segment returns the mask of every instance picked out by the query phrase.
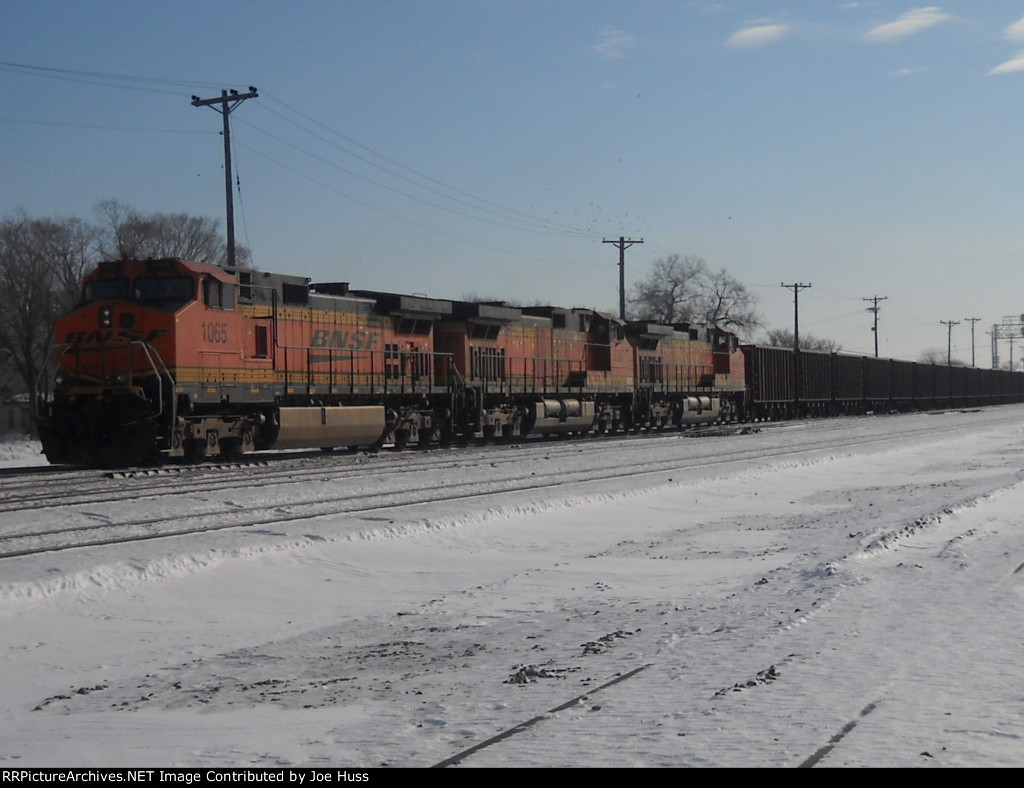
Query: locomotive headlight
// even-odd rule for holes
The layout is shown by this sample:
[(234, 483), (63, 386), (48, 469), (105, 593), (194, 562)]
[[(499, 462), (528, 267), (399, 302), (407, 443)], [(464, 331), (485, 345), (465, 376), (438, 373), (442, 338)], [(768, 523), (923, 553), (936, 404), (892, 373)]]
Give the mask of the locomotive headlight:
[(121, 371), (116, 374), (114, 380), (116, 385), (121, 386), (128, 386), (130, 379), (130, 372), (126, 371)]
[(108, 328), (112, 326), (113, 318), (113, 312), (111, 307), (107, 306), (108, 307), (101, 307), (99, 315), (101, 328)]
[(61, 373), (56, 373), (54, 380), (55, 385), (59, 387), (64, 385), (66, 382), (65, 374)]

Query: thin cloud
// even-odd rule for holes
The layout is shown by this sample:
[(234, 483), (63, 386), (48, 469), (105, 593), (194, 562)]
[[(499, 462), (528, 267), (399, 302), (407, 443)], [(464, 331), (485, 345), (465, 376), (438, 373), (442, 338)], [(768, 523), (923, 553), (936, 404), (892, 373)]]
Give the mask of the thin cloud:
[[(1024, 70), (1024, 51), (1021, 51), (1014, 57), (990, 70), (986, 75), (995, 75), (1018, 72)], [(1020, 19), (1007, 27), (1004, 32), (1003, 37), (1004, 39), (1019, 43), (1024, 42), (1024, 19)]]
[(1024, 50), (1013, 58), (995, 67), (988, 72), (987, 75), (996, 75), (1024, 71)]
[(605, 59), (616, 60), (625, 58), (629, 50), (636, 46), (636, 37), (619, 30), (607, 29), (601, 33), (601, 41), (589, 49)]
[(918, 33), (925, 29), (944, 23), (952, 18), (949, 14), (944, 13), (938, 6), (931, 6), (923, 8), (914, 9), (903, 14), (895, 21), (878, 26), (867, 32), (864, 36), (864, 40), (871, 42), (890, 42), (899, 40)]
[(792, 29), (790, 25), (784, 24), (758, 24), (739, 30), (727, 39), (726, 46), (742, 49), (760, 47), (776, 42), (788, 34)]
[(1016, 42), (1024, 42), (1024, 18), (1008, 26), (1004, 32), (1004, 38)]

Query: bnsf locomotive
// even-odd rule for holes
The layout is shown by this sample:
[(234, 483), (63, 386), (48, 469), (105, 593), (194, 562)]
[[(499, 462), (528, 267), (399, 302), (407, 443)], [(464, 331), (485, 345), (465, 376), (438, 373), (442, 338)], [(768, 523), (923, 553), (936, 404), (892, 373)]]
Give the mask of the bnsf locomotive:
[(711, 327), (622, 321), (596, 310), (549, 307), (514, 308), (501, 303), (474, 303), (351, 289), (347, 283), (310, 284), (309, 279), (172, 259), (105, 262), (85, 278), (80, 305), (58, 322), (54, 394), (40, 407), (39, 424), (44, 453), (51, 462), (112, 466), (170, 458), (232, 457), (259, 449), (352, 447), (550, 434), (581, 433), (709, 423), (741, 416), (746, 392), (744, 357), (733, 334)]

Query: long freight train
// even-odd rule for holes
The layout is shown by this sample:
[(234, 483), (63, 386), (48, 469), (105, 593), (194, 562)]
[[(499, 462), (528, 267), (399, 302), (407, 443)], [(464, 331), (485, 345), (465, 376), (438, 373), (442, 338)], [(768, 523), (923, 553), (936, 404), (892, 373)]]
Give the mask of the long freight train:
[(81, 303), (57, 323), (56, 374), (52, 396), (40, 405), (38, 417), (44, 452), (51, 462), (112, 466), (175, 458), (232, 457), (260, 449), (353, 447), (551, 434), (607, 432), (808, 414), (1006, 402), (1024, 400), (1024, 374), (739, 346), (735, 335), (713, 327), (620, 320), (595, 310), (467, 302), (351, 289), (347, 283), (312, 284), (306, 278), (171, 259), (104, 262), (84, 280)]

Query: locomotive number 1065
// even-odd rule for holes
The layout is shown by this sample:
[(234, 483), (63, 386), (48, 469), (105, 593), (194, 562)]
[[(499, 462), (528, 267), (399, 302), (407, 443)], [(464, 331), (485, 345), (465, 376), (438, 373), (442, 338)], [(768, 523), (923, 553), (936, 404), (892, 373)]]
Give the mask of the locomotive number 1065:
[(226, 323), (220, 322), (203, 322), (202, 327), (203, 337), (204, 341), (211, 343), (228, 343), (228, 328)]

